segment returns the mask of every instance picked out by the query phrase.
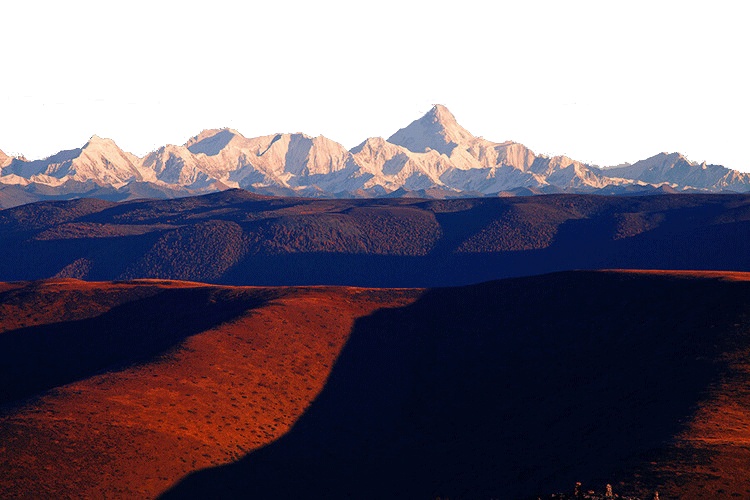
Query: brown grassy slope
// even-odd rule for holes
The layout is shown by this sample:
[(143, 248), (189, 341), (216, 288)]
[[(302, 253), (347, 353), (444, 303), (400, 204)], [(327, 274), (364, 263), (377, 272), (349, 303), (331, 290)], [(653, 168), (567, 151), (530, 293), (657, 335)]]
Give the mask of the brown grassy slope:
[[(727, 348), (719, 357), (724, 367), (720, 375), (707, 388), (703, 398), (699, 401), (670, 446), (655, 458), (642, 472), (647, 481), (658, 484), (662, 492), (662, 498), (706, 499), (723, 498), (750, 498), (750, 345), (747, 341), (750, 318), (750, 307), (743, 315), (736, 318), (732, 324), (736, 333), (728, 341)], [(706, 278), (716, 278), (731, 281), (750, 281), (750, 273), (684, 272), (680, 274)], [(749, 303), (750, 296), (745, 290), (739, 291)], [(665, 275), (664, 271), (654, 271), (647, 274)], [(643, 478), (635, 480), (635, 485), (643, 482)]]
[(358, 321), (321, 394), (287, 435), (236, 463), (192, 475), (169, 493), (168, 498), (218, 497), (243, 498), (525, 498), (567, 489), (578, 480), (600, 491), (610, 482), (618, 492), (648, 498), (655, 489), (665, 498), (741, 498), (750, 495), (749, 424), (750, 275), (744, 273), (662, 272), (575, 272), (506, 280), (459, 288), (431, 290), (407, 307), (382, 311)]
[[(710, 385), (684, 422), (683, 426), (666, 449), (654, 456), (654, 460), (644, 465), (632, 482), (633, 486), (641, 486), (641, 491), (656, 487), (660, 489), (662, 498), (706, 499), (721, 498), (750, 498), (750, 346), (744, 338), (748, 334), (749, 306), (745, 313), (730, 324), (735, 330), (736, 337), (727, 341), (727, 350), (720, 354), (719, 359), (724, 367), (720, 375)], [(750, 281), (750, 273), (731, 272), (650, 270), (646, 271), (629, 271), (630, 274), (668, 277), (673, 276), (731, 281)], [(744, 291), (746, 299), (750, 304), (750, 296)]]
[[(49, 282), (0, 284), (0, 341), (7, 350), (26, 350), (36, 371), (46, 371), (47, 385), (73, 379), (46, 392), (28, 383), (19, 394), (33, 398), (7, 402), (0, 416), (0, 498), (145, 498), (157, 495), (190, 471), (229, 462), (283, 435), (320, 391), (355, 319), (381, 307), (402, 305), (414, 299), (419, 292), (335, 288), (273, 289), (213, 287), (192, 283), (143, 281), (132, 283), (87, 283), (71, 280)], [(204, 326), (189, 337), (179, 334), (165, 337), (170, 343), (157, 352), (141, 347), (155, 336), (202, 320)], [(5, 355), (3, 384), (28, 372), (28, 366)], [(68, 373), (66, 363), (53, 355), (64, 348), (66, 360), (78, 364), (94, 356), (106, 365), (89, 365), (89, 371)], [(118, 344), (118, 335), (136, 347), (121, 347), (128, 356), (116, 358), (102, 354), (111, 342)], [(92, 350), (78, 344), (93, 337), (108, 336), (108, 343)], [(44, 355), (53, 361), (39, 365), (36, 351), (45, 352), (45, 345), (55, 347)], [(159, 309), (149, 310), (148, 303), (156, 301)], [(29, 345), (29, 337), (42, 339)], [(161, 330), (150, 327), (156, 321)], [(66, 336), (62, 344), (55, 337)]]

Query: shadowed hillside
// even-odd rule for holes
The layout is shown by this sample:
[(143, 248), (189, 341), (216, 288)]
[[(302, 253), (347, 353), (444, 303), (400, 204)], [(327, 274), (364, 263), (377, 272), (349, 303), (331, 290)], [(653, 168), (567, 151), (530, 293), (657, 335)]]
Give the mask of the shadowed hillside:
[[(147, 361), (169, 350), (187, 338), (231, 319), (262, 304), (266, 298), (262, 293), (245, 294), (198, 285), (175, 287), (152, 285), (114, 287), (116, 291), (107, 290), (86, 296), (85, 289), (98, 288), (83, 284), (62, 282), (57, 285), (63, 290), (43, 305), (59, 314), (67, 307), (109, 309), (98, 315), (85, 319), (58, 321), (59, 317), (48, 323), (3, 332), (0, 336), (0, 377), (4, 382), (0, 392), (0, 405), (32, 396), (42, 391), (99, 373)], [(0, 295), (4, 306), (19, 299), (18, 290)], [(40, 284), (37, 288), (48, 292), (56, 284)], [(83, 288), (80, 293), (65, 293), (70, 286)], [(107, 291), (111, 300), (122, 300), (120, 305), (107, 304)], [(20, 300), (24, 299), (22, 294), (37, 294), (37, 290), (22, 290)]]
[(120, 283), (87, 283), (74, 280), (0, 284), (0, 498), (153, 498), (191, 471), (232, 461), (284, 434), (320, 391), (355, 319), (381, 307), (400, 306), (414, 299), (421, 292), (333, 288), (264, 289), (208, 286), (196, 283), (147, 281)]
[(606, 482), (614, 484), (618, 492), (643, 496), (659, 490), (662, 498), (726, 498), (750, 495), (750, 447), (749, 338), (750, 284), (744, 274), (577, 272), (502, 281), (461, 288), (431, 290), (410, 306), (378, 312), (357, 322), (322, 393), (287, 435), (234, 464), (192, 475), (164, 498), (518, 498), (569, 489), (576, 480), (603, 490)]
[(240, 285), (334, 284), (389, 287), (451, 286), (561, 270), (614, 268), (750, 270), (750, 195), (673, 195), (638, 197), (607, 197), (574, 195), (446, 200), (393, 199), (367, 200), (320, 200), (266, 197), (235, 190), (198, 197), (169, 200), (116, 203), (93, 200), (36, 203), (0, 212), (0, 240), (5, 252), (0, 262), (0, 280), (20, 280), (66, 277), (94, 280), (146, 278), (178, 279)]

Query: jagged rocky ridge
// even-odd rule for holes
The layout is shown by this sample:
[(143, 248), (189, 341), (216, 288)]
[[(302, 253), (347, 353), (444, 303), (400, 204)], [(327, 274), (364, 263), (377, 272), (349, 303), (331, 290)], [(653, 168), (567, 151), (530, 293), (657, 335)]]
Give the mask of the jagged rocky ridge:
[(312, 137), (299, 133), (246, 138), (233, 129), (206, 130), (179, 146), (167, 145), (141, 158), (123, 151), (111, 140), (94, 136), (81, 148), (63, 151), (43, 160), (29, 161), (22, 157), (9, 157), (0, 151), (0, 207), (8, 207), (42, 199), (94, 197), (116, 200), (150, 197), (167, 198), (218, 191), (237, 187), (261, 194), (316, 197), (357, 197), (414, 196), (433, 198), (516, 195), (563, 192), (614, 194), (645, 192), (750, 191), (750, 175), (720, 166), (693, 163), (678, 153), (662, 153), (634, 164), (608, 168), (590, 166), (566, 157), (537, 155), (522, 144), (510, 141), (498, 143), (474, 136), (461, 126), (447, 108), (437, 104), (426, 115), (386, 138), (369, 138), (349, 151), (340, 144), (322, 136)]

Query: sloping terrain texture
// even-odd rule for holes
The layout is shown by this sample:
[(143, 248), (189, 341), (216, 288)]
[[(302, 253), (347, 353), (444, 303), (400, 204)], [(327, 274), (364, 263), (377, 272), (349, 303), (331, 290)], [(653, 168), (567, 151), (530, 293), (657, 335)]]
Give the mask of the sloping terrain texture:
[(236, 463), (193, 474), (164, 498), (536, 498), (546, 492), (565, 491), (579, 480), (601, 491), (610, 482), (618, 492), (648, 498), (657, 489), (663, 498), (746, 498), (750, 493), (750, 357), (750, 275), (738, 273), (576, 272), (500, 281), (467, 287), (430, 290), (411, 305), (377, 312), (357, 322), (321, 394), (287, 434)]
[(314, 285), (321, 284), (390, 287), (428, 287), (461, 285), (501, 278), (565, 270), (614, 268), (731, 270), (750, 271), (750, 195), (667, 195), (636, 197), (605, 197), (589, 195), (552, 195), (529, 197), (446, 200), (394, 199), (364, 200), (320, 200), (264, 197), (237, 189), (203, 196), (170, 200), (115, 203), (92, 199), (37, 203), (0, 211), (1, 280), (11, 281), (66, 277), (93, 280), (116, 280), (140, 278), (175, 279), (237, 285)]
[(0, 498), (154, 498), (190, 471), (233, 461), (283, 435), (317, 395), (356, 320), (378, 308), (404, 305), (419, 296), (419, 291), (340, 288), (286, 288), (266, 289), (221, 287), (182, 282), (149, 281), (110, 283), (88, 283), (70, 279), (41, 282), (0, 284)]

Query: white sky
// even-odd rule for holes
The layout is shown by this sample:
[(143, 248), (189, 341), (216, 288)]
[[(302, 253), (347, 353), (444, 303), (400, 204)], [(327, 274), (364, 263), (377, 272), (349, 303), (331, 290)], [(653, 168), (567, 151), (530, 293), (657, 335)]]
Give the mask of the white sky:
[(538, 153), (565, 155), (600, 166), (636, 161), (663, 151), (679, 151), (694, 159), (750, 172), (747, 142), (750, 135), (750, 34), (743, 2), (599, 1), (409, 1), (346, 2), (329, 0), (244, 2), (222, 1), (26, 1), (3, 2), (0, 8), (0, 149), (9, 154), (23, 154), (32, 160), (83, 145), (93, 133), (113, 139), (124, 149), (140, 156), (166, 143), (181, 144), (205, 128), (232, 127), (249, 137), (280, 132), (320, 133), (351, 148), (369, 136), (388, 136), (440, 103), (446, 105), (468, 131), (494, 141), (516, 140)]

